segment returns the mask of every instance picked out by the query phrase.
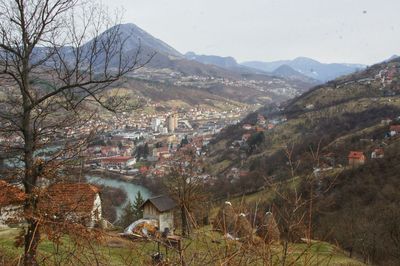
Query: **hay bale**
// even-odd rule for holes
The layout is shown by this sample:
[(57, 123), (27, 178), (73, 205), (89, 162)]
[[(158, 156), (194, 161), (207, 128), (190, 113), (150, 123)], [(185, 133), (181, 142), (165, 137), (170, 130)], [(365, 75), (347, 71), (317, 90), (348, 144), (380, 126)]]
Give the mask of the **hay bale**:
[(251, 239), (253, 232), (253, 231), (252, 227), (245, 214), (243, 213), (241, 213), (238, 217), (236, 224), (236, 226), (235, 235), (240, 238), (246, 238)]
[(227, 233), (231, 233), (234, 231), (235, 227), (235, 223), (237, 219), (237, 215), (234, 210), (231, 203), (227, 201), (224, 204), (220, 209), (213, 223), (213, 227), (215, 230), (219, 230), (225, 234)]
[(278, 226), (274, 217), (272, 213), (268, 212), (264, 215), (262, 225), (258, 228), (256, 234), (262, 238), (263, 238), (265, 242), (270, 243), (279, 242), (280, 240), (280, 232)]

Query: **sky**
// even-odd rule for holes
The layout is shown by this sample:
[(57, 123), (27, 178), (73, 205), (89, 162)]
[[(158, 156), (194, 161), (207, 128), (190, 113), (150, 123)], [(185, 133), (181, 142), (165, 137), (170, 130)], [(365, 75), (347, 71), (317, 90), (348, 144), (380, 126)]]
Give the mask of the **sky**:
[(306, 56), (327, 63), (360, 63), (369, 65), (386, 59), (395, 54), (400, 55), (400, 0), (116, 0), (106, 1), (110, 8), (123, 10), (124, 23), (134, 23), (155, 37), (164, 41), (182, 53), (193, 51), (199, 54), (226, 56), (232, 56), (239, 61), (270, 61), (295, 58), (299, 56)]

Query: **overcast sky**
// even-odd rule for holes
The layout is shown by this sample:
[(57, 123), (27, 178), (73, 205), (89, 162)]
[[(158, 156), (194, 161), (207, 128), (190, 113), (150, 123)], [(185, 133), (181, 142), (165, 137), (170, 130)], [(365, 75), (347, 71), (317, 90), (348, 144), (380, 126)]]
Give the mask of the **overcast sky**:
[(286, 59), (292, 59), (298, 56), (304, 56), (313, 58), (323, 62), (338, 62), (371, 64), (387, 58), (394, 54), (400, 54), (400, 0), (115, 0), (109, 5), (113, 8), (124, 7), (124, 22), (130, 22), (134, 23), (149, 33), (167, 43), (182, 53), (193, 51), (200, 54), (211, 54), (223, 56), (234, 56), (239, 62), (252, 60), (267, 61)]

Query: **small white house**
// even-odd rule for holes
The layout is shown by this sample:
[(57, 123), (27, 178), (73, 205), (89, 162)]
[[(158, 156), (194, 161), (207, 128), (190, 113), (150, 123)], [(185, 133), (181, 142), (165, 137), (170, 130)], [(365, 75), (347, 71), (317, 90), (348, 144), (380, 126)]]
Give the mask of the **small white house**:
[(23, 213), (23, 204), (26, 198), (25, 194), (22, 190), (17, 187), (10, 184), (4, 181), (0, 180), (0, 227), (7, 227), (9, 224), (13, 224), (21, 222), (24, 220)]
[(147, 200), (143, 203), (141, 207), (143, 210), (143, 219), (153, 219), (158, 221), (159, 227), (159, 232), (167, 232), (165, 231), (174, 232), (174, 216), (173, 212), (177, 205), (174, 200), (167, 196), (163, 195), (163, 196), (154, 197)]

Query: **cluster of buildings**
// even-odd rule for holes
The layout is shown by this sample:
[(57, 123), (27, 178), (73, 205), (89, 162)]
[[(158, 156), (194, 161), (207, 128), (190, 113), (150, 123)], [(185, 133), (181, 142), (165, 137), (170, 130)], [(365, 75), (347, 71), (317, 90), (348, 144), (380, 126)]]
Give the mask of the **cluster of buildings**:
[(379, 72), (375, 77), (375, 78), (380, 80), (382, 85), (390, 85), (393, 81), (394, 78), (400, 70), (400, 67), (399, 67), (395, 65), (390, 65), (392, 66), (388, 66), (384, 69), (379, 71)]
[(257, 116), (257, 120), (255, 124), (252, 124), (246, 123), (242, 125), (242, 129), (246, 132), (242, 134), (241, 139), (234, 140), (232, 143), (231, 148), (245, 148), (247, 144), (247, 142), (251, 137), (253, 134), (261, 132), (265, 132), (271, 130), (272, 130), (278, 125), (286, 122), (287, 120), (286, 116), (277, 117), (269, 119), (262, 115), (263, 114), (258, 114)]
[[(175, 132), (175, 131), (178, 127), (178, 121), (179, 115), (176, 113), (171, 113), (163, 122), (163, 119), (159, 117), (154, 117), (151, 121), (151, 125), (152, 129), (154, 132), (158, 132), (162, 134), (166, 134)], [(191, 128), (191, 126), (185, 119), (185, 121), (181, 123), (189, 129)]]
[(121, 116), (117, 123), (126, 123), (129, 118), (136, 122), (134, 126), (123, 127), (118, 125), (113, 124), (113, 128), (105, 127), (96, 137), (95, 141), (89, 145), (84, 154), (86, 165), (94, 170), (101, 170), (118, 172), (133, 178), (137, 175), (152, 176), (160, 176), (164, 174), (169, 167), (170, 162), (174, 161), (176, 152), (184, 146), (189, 146), (193, 148), (198, 156), (204, 156), (206, 153), (207, 146), (212, 136), (228, 125), (237, 123), (247, 110), (238, 107), (234, 110), (220, 112), (199, 107), (193, 107), (185, 112), (181, 110), (145, 115), (140, 118), (130, 118)]
[[(351, 167), (356, 167), (362, 165), (367, 161), (367, 157), (364, 153), (363, 151), (350, 151), (347, 157), (348, 159), (348, 165)], [(378, 147), (373, 148), (371, 152), (370, 153), (370, 159), (380, 159), (384, 158), (385, 152), (384, 147), (383, 145), (379, 145)], [(395, 124), (389, 126), (389, 130), (385, 133), (385, 138), (392, 138), (397, 136), (400, 135), (400, 123), (399, 125)], [(391, 123), (393, 119), (385, 119), (381, 122), (386, 124), (387, 122)]]
[(271, 93), (275, 95), (288, 97), (294, 97), (300, 94), (298, 90), (293, 85), (281, 78), (271, 77), (267, 80), (242, 78), (240, 79), (217, 77), (206, 75), (188, 75), (169, 69), (155, 69), (145, 67), (131, 74), (131, 76), (137, 79), (147, 81), (158, 82), (164, 84), (172, 84), (178, 87), (192, 87), (205, 89), (212, 88), (216, 86), (224, 86), (232, 88), (247, 88), (263, 92)]

